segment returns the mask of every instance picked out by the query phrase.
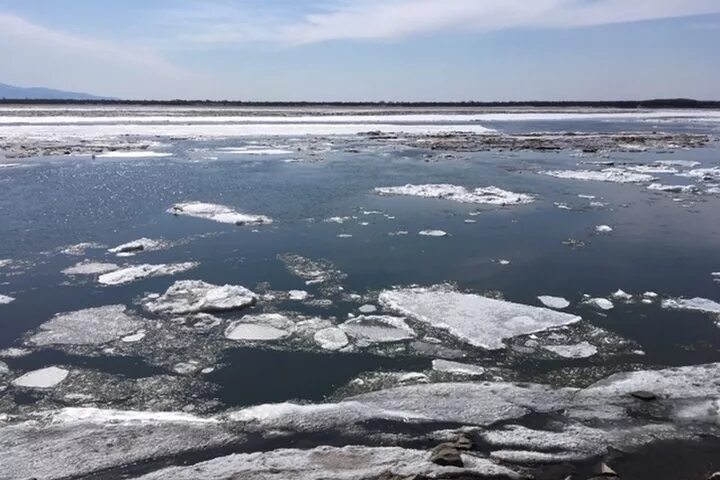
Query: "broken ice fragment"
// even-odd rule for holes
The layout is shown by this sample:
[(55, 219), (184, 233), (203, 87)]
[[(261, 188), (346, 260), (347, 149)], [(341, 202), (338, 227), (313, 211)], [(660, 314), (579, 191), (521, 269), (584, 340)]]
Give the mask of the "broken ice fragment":
[(334, 350), (338, 350), (348, 345), (349, 341), (347, 336), (344, 331), (339, 328), (333, 328), (328, 328), (317, 331), (314, 335), (314, 340), (322, 349), (334, 351)]
[(129, 314), (125, 306), (121, 305), (111, 305), (58, 314), (40, 326), (37, 332), (28, 339), (28, 343), (39, 346), (54, 345), (101, 345), (118, 339), (132, 333), (136, 332), (144, 325), (143, 321)]
[(301, 290), (290, 290), (288, 293), (288, 299), (290, 300), (297, 301), (301, 301), (306, 300), (309, 295), (307, 291)]
[(462, 375), (469, 376), (482, 376), (485, 372), (485, 368), (475, 365), (467, 364), (439, 359), (435, 359), (432, 363), (433, 370), (440, 372)]
[(53, 366), (29, 372), (13, 380), (12, 384), (19, 387), (43, 389), (51, 388), (62, 382), (68, 376), (69, 371), (65, 369)]
[(607, 168), (600, 171), (582, 170), (575, 171), (571, 170), (541, 171), (541, 174), (547, 175), (563, 179), (571, 179), (585, 181), (596, 181), (622, 183), (636, 183), (649, 182), (655, 180), (655, 177), (647, 174), (635, 173), (619, 168)]
[(196, 280), (185, 280), (176, 282), (162, 295), (158, 296), (151, 294), (142, 299), (145, 309), (156, 314), (180, 315), (193, 313), (225, 311), (234, 310), (254, 305), (258, 297), (253, 292), (241, 286), (229, 285), (219, 286)]
[(110, 286), (121, 285), (148, 278), (173, 275), (187, 271), (195, 268), (200, 264), (196, 262), (183, 262), (185, 263), (165, 264), (152, 265), (146, 264), (124, 268), (100, 275), (98, 279), (99, 283)]
[(423, 230), (419, 232), (419, 235), (423, 236), (438, 237), (443, 237), (448, 235), (446, 231), (440, 230)]
[(677, 298), (679, 299), (667, 299), (662, 301), (662, 307), (669, 309), (689, 310), (705, 312), (709, 313), (720, 314), (720, 303), (708, 299), (697, 297), (689, 299)]
[(8, 296), (0, 294), (0, 305), (4, 304), (8, 304), (14, 301), (16, 299), (15, 298)]
[(467, 189), (464, 187), (447, 184), (434, 184), (418, 185), (406, 184), (408, 185), (393, 187), (380, 187), (375, 189), (375, 192), (381, 195), (398, 195), (415, 196), (429, 198), (446, 199), (462, 203), (466, 203), (496, 205), (506, 206), (507, 205), (516, 205), (530, 203), (534, 201), (534, 197), (530, 195), (511, 192), (493, 186), (473, 189)]
[(359, 345), (365, 346), (377, 343), (388, 343), (409, 340), (415, 338), (415, 332), (408, 326), (403, 318), (389, 316), (373, 315), (367, 316), (360, 316), (347, 321), (339, 326), (340, 328)]
[(613, 231), (613, 228), (607, 225), (600, 225), (595, 227), (595, 231), (598, 233), (609, 233)]
[(562, 357), (574, 359), (586, 358), (595, 355), (598, 351), (597, 347), (585, 341), (578, 344), (572, 345), (554, 345), (544, 346), (543, 348), (556, 354)]
[(536, 298), (538, 298), (544, 306), (555, 309), (564, 309), (570, 306), (570, 302), (565, 299), (561, 297), (547, 296), (540, 296)]
[(163, 240), (156, 240), (143, 237), (139, 239), (119, 245), (108, 250), (111, 253), (133, 253), (141, 251), (149, 251), (160, 250), (167, 247), (169, 243)]
[(519, 304), (472, 294), (459, 293), (443, 285), (429, 288), (404, 288), (382, 292), (379, 298), (382, 304), (388, 308), (402, 313), (415, 320), (446, 331), (464, 341), (476, 346), (491, 350), (501, 349), (505, 347), (503, 340), (517, 336), (543, 331), (552, 328), (571, 324), (581, 321), (580, 317), (547, 309)]
[(290, 335), (294, 325), (292, 321), (283, 315), (277, 314), (260, 314), (258, 315), (248, 315), (239, 320), (231, 322), (225, 331), (225, 337), (231, 340), (260, 341), (269, 341), (282, 339)]
[(102, 263), (85, 260), (87, 261), (80, 262), (73, 266), (62, 270), (62, 273), (69, 276), (80, 275), (99, 275), (117, 270), (121, 267), (112, 263)]
[(218, 222), (239, 225), (250, 225), (267, 224), (272, 223), (272, 219), (266, 216), (241, 213), (229, 207), (210, 203), (196, 202), (189, 202), (185, 203), (177, 203), (167, 211), (175, 215), (183, 215), (210, 220)]
[(602, 310), (610, 310), (614, 308), (613, 304), (610, 300), (603, 298), (590, 298), (582, 302), (588, 305), (593, 306)]

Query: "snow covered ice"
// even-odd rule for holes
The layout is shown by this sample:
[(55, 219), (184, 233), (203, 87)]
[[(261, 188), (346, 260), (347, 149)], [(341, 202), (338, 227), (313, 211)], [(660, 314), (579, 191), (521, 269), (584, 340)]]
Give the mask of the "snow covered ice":
[(196, 280), (185, 280), (176, 282), (161, 296), (147, 296), (143, 302), (145, 309), (156, 314), (180, 315), (194, 313), (235, 310), (254, 305), (258, 297), (253, 292), (242, 286), (229, 285), (219, 286)]
[(570, 302), (565, 299), (561, 297), (547, 296), (539, 296), (538, 298), (545, 307), (556, 309), (564, 309), (570, 306)]
[(381, 303), (388, 308), (399, 312), (414, 320), (448, 332), (452, 335), (475, 346), (491, 350), (501, 349), (505, 347), (503, 340), (517, 336), (543, 331), (552, 328), (571, 324), (581, 321), (580, 317), (543, 308), (524, 305), (477, 295), (458, 292), (443, 286), (429, 288), (406, 288), (383, 291), (379, 297)]
[(654, 181), (656, 178), (649, 174), (635, 173), (619, 168), (609, 168), (598, 171), (586, 170), (552, 170), (540, 172), (540, 173), (562, 179), (569, 179), (585, 181), (595, 181), (621, 183), (641, 183)]
[(29, 372), (13, 380), (12, 384), (19, 387), (45, 389), (54, 387), (67, 378), (69, 371), (62, 368), (53, 366)]
[(169, 276), (188, 271), (195, 268), (199, 265), (197, 262), (183, 262), (185, 263), (149, 265), (151, 264), (145, 264), (123, 268), (99, 275), (98, 282), (101, 284), (111, 286), (125, 284), (148, 278), (164, 276)]
[(427, 198), (446, 199), (462, 203), (497, 205), (501, 206), (527, 204), (533, 202), (535, 198), (531, 195), (516, 193), (501, 189), (493, 186), (470, 189), (459, 186), (447, 184), (438, 184), (416, 185), (409, 184), (404, 186), (390, 187), (379, 187), (374, 190), (381, 195), (395, 195), (414, 196)]
[(272, 223), (272, 219), (266, 216), (249, 214), (239, 212), (229, 207), (210, 203), (196, 202), (189, 202), (174, 204), (167, 212), (176, 215), (182, 215), (210, 220), (221, 223), (240, 225), (259, 225)]

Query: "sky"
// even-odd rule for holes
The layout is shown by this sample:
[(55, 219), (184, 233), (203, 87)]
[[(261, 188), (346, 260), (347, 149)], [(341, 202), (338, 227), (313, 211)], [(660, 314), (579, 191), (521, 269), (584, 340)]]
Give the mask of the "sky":
[(597, 100), (667, 98), (720, 99), (720, 0), (119, 0), (0, 0), (0, 82), (21, 86), (39, 86), (130, 99), (221, 99), (255, 101), (434, 101)]

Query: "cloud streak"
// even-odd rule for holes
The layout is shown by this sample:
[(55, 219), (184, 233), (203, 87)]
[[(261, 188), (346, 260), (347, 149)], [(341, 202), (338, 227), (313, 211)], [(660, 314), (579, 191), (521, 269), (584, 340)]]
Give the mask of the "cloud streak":
[(456, 31), (474, 33), (516, 28), (570, 28), (718, 13), (720, 13), (720, 2), (715, 0), (469, 0), (335, 0), (313, 8), (314, 12), (292, 19), (263, 17), (262, 22), (255, 22), (252, 15), (223, 3), (220, 14), (209, 22), (197, 21), (195, 31), (183, 36), (187, 40), (209, 44), (234, 44), (264, 42), (298, 45), (338, 40), (360, 40), (373, 41), (403, 38), (436, 32)]

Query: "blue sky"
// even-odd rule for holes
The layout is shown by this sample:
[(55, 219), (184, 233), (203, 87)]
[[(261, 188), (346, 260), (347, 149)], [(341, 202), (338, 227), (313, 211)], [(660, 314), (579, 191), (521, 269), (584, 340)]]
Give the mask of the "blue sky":
[(0, 82), (26, 86), (43, 86), (128, 98), (198, 98), (252, 100), (437, 100), (624, 99), (675, 97), (720, 99), (720, 0), (205, 0), (0, 0)]

